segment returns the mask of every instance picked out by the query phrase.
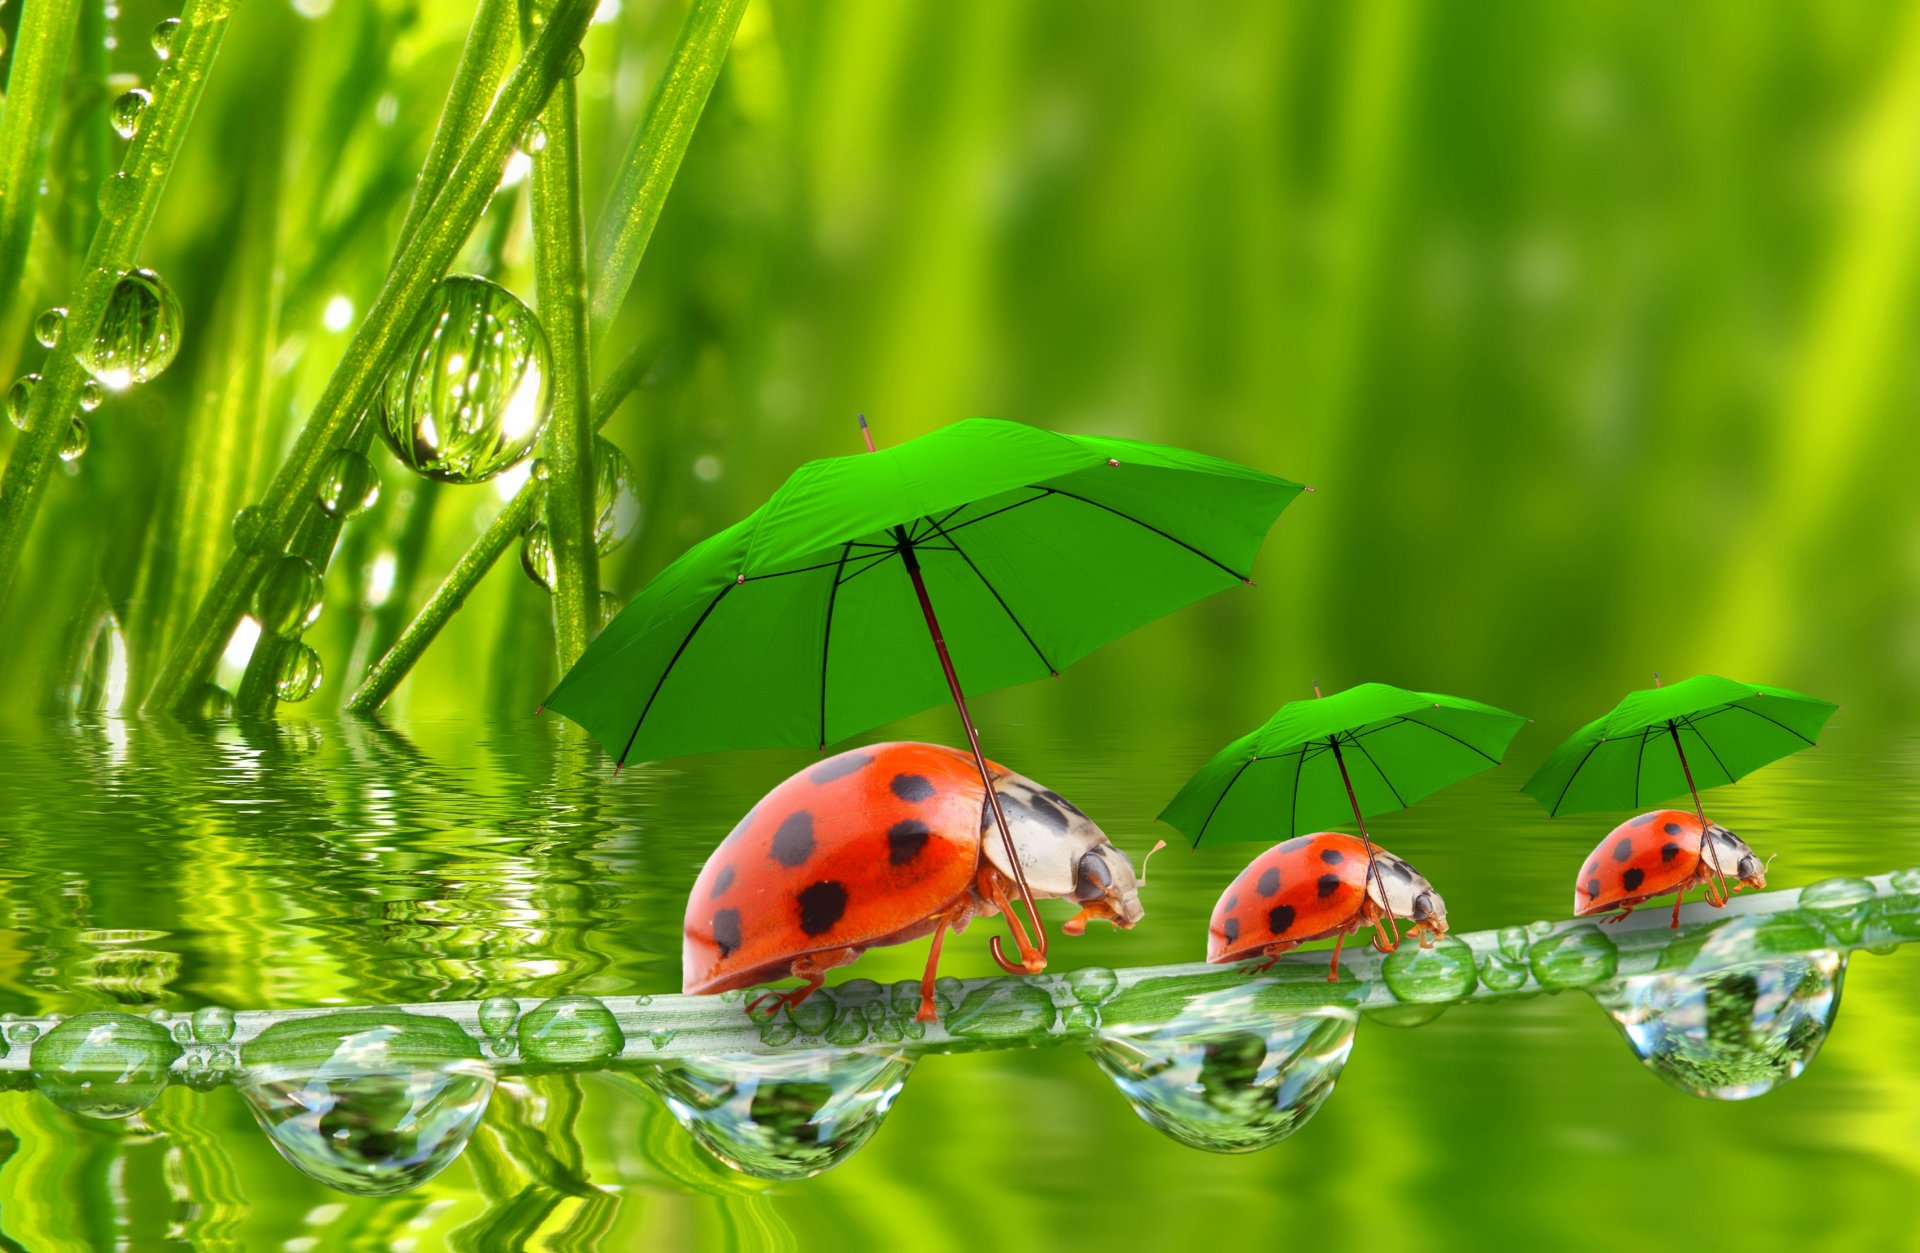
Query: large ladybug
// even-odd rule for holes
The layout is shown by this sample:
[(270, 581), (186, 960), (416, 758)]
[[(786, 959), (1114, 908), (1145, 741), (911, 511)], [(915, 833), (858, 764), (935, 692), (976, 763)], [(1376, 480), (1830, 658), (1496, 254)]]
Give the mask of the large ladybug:
[[(696, 994), (716, 993), (790, 975), (806, 981), (777, 999), (792, 1008), (821, 986), (826, 970), (852, 962), (865, 949), (933, 935), (918, 1018), (935, 1020), (933, 982), (945, 932), (964, 930), (972, 918), (1002, 913), (1017, 887), (974, 759), (958, 750), (926, 743), (896, 742), (849, 750), (795, 773), (762, 798), (709, 857), (689, 896), (684, 925), (683, 991)], [(1130, 929), (1143, 917), (1133, 866), (1082, 811), (1051, 790), (989, 761), (1000, 804), (1033, 896), (1072, 898), (1084, 907), (1062, 930), (1077, 936), (1092, 918)]]
[[(1697, 884), (1705, 884), (1707, 901), (1717, 908), (1724, 905), (1731, 892), (1743, 886), (1764, 889), (1766, 867), (1742, 839), (1717, 824), (1706, 824), (1707, 852), (1702, 854), (1702, 820), (1696, 814), (1678, 810), (1665, 810), (1639, 815), (1619, 825), (1600, 842), (1583, 864), (1575, 883), (1574, 910), (1577, 917), (1618, 910), (1607, 922), (1618, 922), (1649, 899), (1672, 891), (1675, 895), (1671, 927), (1679, 926), (1679, 910), (1686, 891)], [(1729, 874), (1736, 880), (1730, 888), (1726, 885)]]
[(1410, 864), (1374, 844), (1371, 853), (1376, 872), (1368, 881), (1368, 846), (1358, 838), (1340, 833), (1323, 832), (1292, 838), (1259, 854), (1229, 885), (1214, 908), (1209, 927), (1207, 960), (1217, 964), (1264, 956), (1256, 969), (1265, 970), (1282, 954), (1307, 942), (1332, 937), (1335, 941), (1327, 981), (1337, 980), (1339, 956), (1346, 935), (1373, 926), (1376, 930), (1374, 945), (1383, 952), (1392, 948), (1382, 923), (1389, 913), (1412, 922), (1404, 934), (1419, 935), (1423, 947), (1448, 930), (1444, 900)]

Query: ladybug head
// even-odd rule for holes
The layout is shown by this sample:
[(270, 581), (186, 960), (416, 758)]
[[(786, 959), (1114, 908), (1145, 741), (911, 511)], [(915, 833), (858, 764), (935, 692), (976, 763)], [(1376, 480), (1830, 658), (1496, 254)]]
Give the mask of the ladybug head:
[[(1134, 868), (1094, 822), (1064, 797), (1022, 776), (1010, 773), (997, 778), (995, 789), (1028, 884), (1034, 895), (1077, 900), (1083, 911), (1062, 928), (1069, 934), (1081, 934), (1088, 919), (1103, 918), (1122, 929), (1134, 926), (1143, 916)], [(982, 850), (987, 860), (1011, 878), (1012, 868), (988, 810), (982, 814)]]
[(1448, 927), (1445, 900), (1411, 864), (1375, 845), (1374, 854), (1378, 878), (1369, 884), (1368, 893), (1376, 908), (1385, 912), (1384, 906), (1403, 922), (1406, 934), (1420, 936), (1422, 945), (1430, 944), (1432, 938), (1445, 935)]
[(1715, 862), (1727, 878), (1739, 881), (1732, 885), (1733, 891), (1743, 886), (1757, 889), (1765, 889), (1767, 866), (1742, 839), (1724, 827), (1710, 823), (1708, 827), (1709, 846)]
[(1443, 937), (1447, 931), (1446, 905), (1443, 898), (1430, 885), (1412, 897), (1410, 913), (1412, 923), (1406, 934), (1420, 935), (1422, 947), (1431, 945), (1431, 938)]

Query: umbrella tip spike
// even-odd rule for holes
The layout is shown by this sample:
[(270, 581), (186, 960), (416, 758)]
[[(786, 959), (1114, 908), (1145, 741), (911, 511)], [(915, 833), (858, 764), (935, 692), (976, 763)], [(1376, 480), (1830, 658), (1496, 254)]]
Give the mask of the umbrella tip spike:
[(1311, 485), (1303, 485), (1303, 490), (1308, 493), (1317, 493), (1317, 489)]
[(534, 714), (537, 716), (543, 714), (544, 710), (544, 705), (542, 704), (535, 707)]
[(1243, 583), (1247, 586), (1252, 587), (1256, 587), (1259, 585), (1251, 578), (1247, 578), (1243, 577)]

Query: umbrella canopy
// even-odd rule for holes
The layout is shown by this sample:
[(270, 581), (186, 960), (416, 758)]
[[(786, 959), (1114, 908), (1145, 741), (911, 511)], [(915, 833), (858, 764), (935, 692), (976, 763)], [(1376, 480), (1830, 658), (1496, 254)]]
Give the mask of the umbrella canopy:
[(1364, 817), (1408, 807), (1431, 793), (1498, 763), (1526, 718), (1474, 701), (1369, 682), (1322, 698), (1288, 702), (1262, 726), (1227, 745), (1192, 778), (1158, 816), (1198, 844), (1204, 837), (1222, 841), (1270, 841), (1341, 825), (1351, 819), (1364, 829)]
[(1699, 811), (1698, 788), (1728, 784), (1772, 761), (1811, 746), (1838, 705), (1786, 689), (1701, 675), (1676, 683), (1632, 692), (1609, 713), (1572, 734), (1522, 787), (1555, 814), (1634, 809), (1690, 791)]

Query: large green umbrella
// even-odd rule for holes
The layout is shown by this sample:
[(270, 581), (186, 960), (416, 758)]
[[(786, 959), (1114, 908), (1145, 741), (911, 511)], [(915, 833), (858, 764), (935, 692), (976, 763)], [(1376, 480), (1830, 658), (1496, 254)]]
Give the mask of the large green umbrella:
[(1527, 719), (1479, 702), (1369, 682), (1325, 697), (1289, 702), (1260, 727), (1228, 744), (1192, 778), (1158, 816), (1197, 844), (1204, 838), (1229, 841), (1274, 840), (1343, 824), (1350, 815), (1369, 851), (1369, 875), (1377, 874), (1364, 817), (1399, 810), (1452, 783), (1500, 763), (1508, 744)]
[[(1209, 456), (1126, 439), (1064, 435), (1006, 421), (973, 418), (883, 450), (806, 462), (754, 513), (687, 552), (652, 581), (602, 632), (544, 703), (586, 727), (621, 763), (724, 749), (824, 745), (951, 699), (958, 708), (983, 781), (988, 774), (964, 696), (1051, 675), (1110, 640), (1199, 597), (1246, 582), (1265, 532), (1302, 486)], [(991, 786), (987, 790), (1036, 934), (1041, 928)], [(1046, 956), (1044, 933), (1032, 952), (1009, 915), (1029, 967)]]

